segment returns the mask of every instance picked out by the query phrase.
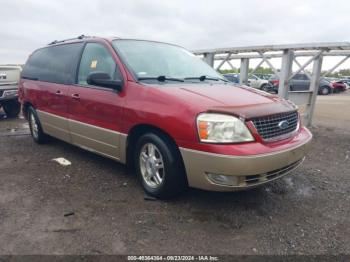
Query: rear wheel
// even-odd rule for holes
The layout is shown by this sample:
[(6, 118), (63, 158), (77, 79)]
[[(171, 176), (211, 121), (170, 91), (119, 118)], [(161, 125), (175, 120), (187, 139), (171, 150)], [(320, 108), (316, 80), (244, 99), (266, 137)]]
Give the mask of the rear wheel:
[(28, 118), (31, 135), (33, 139), (36, 143), (42, 144), (48, 141), (48, 137), (43, 131), (37, 113), (33, 107), (29, 107), (28, 112)]
[(148, 133), (141, 136), (136, 145), (135, 156), (134, 161), (138, 178), (143, 188), (148, 195), (162, 199), (170, 198), (178, 194), (186, 188), (186, 178), (180, 154), (173, 142), (164, 135), (152, 133)]
[(17, 100), (11, 100), (9, 101), (3, 102), (2, 106), (3, 106), (4, 111), (6, 114), (8, 118), (13, 118), (18, 116), (20, 112), (21, 105), (20, 104)]

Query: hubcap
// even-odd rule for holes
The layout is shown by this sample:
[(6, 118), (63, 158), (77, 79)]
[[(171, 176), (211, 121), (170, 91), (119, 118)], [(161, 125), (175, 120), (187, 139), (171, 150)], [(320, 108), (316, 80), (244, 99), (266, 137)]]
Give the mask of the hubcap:
[(266, 85), (265, 84), (262, 88), (263, 91), (267, 92), (269, 89), (270, 88)]
[(33, 138), (38, 138), (38, 126), (34, 116), (32, 112), (30, 115), (30, 124), (32, 132), (32, 135), (35, 137)]
[(164, 168), (164, 164), (162, 156), (158, 149), (155, 145), (151, 143), (146, 143), (142, 148), (139, 155), (140, 169), (143, 179), (147, 185), (153, 188), (157, 188), (163, 183), (165, 173)]
[(324, 92), (321, 92), (325, 95), (328, 94), (328, 89), (327, 88), (323, 88), (322, 91)]

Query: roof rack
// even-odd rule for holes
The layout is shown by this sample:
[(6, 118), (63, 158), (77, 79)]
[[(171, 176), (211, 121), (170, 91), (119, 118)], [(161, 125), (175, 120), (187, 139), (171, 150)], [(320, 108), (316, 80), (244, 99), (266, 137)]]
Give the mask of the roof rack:
[(86, 38), (90, 38), (90, 36), (81, 35), (75, 38), (73, 38), (61, 40), (57, 41), (59, 40), (55, 40), (49, 43), (48, 45), (53, 45), (58, 43), (62, 43), (68, 41), (79, 39), (79, 40), (82, 39)]

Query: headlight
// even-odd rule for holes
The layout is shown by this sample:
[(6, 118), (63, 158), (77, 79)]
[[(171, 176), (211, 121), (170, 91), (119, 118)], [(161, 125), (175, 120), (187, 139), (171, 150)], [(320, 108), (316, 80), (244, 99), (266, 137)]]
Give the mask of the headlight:
[(9, 96), (13, 96), (18, 95), (18, 90), (6, 90), (5, 92), (4, 90), (3, 96), (5, 97)]
[(197, 126), (199, 137), (202, 142), (215, 143), (226, 143), (245, 142), (254, 141), (254, 139), (244, 122), (237, 118), (229, 115), (210, 113), (201, 113), (197, 118)]

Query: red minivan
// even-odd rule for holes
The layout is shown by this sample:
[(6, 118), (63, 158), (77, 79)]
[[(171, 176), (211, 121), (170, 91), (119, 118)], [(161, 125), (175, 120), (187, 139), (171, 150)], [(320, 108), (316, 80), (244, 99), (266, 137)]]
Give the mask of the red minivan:
[(28, 120), (33, 139), (38, 143), (44, 143), (51, 136), (134, 167), (141, 184), (147, 194), (160, 198), (167, 198), (175, 195), (188, 186), (212, 191), (232, 191), (250, 188), (272, 181), (285, 175), (301, 164), (309, 148), (312, 135), (301, 123), (297, 108), (292, 102), (246, 86), (236, 87), (196, 56), (179, 46), (159, 42), (129, 39), (88, 37), (81, 36), (73, 40), (56, 41), (35, 51), (29, 58), (23, 70), (19, 86), (19, 94), (24, 114)]

